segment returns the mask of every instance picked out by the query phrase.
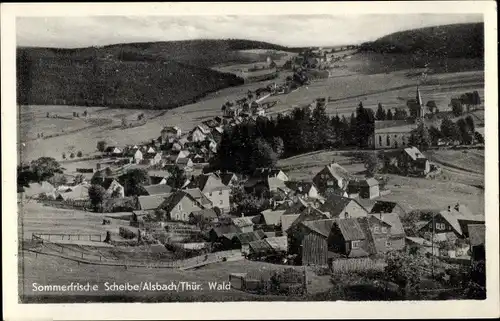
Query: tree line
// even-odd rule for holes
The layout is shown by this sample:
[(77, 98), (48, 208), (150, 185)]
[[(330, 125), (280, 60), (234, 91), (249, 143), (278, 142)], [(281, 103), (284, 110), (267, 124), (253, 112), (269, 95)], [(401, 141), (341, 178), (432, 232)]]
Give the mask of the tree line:
[(325, 105), (318, 103), (314, 109), (296, 107), (289, 115), (279, 115), (275, 118), (260, 117), (255, 120), (249, 120), (241, 124), (228, 128), (224, 131), (217, 153), (211, 162), (213, 168), (244, 173), (250, 173), (258, 167), (273, 167), (280, 157), (287, 157), (313, 151), (329, 148), (356, 147), (361, 148), (367, 147), (369, 142), (369, 136), (373, 133), (375, 117), (373, 110), (364, 107), (360, 101), (355, 113), (351, 114), (350, 118), (336, 116), (330, 117), (326, 114)]

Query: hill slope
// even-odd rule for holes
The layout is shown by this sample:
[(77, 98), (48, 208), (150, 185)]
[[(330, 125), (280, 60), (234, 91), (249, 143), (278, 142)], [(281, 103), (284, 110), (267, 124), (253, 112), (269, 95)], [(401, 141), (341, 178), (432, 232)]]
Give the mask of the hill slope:
[(436, 72), (453, 72), (484, 69), (484, 23), (469, 23), (438, 26), (404, 31), (395, 33), (382, 37), (375, 41), (362, 44), (359, 49), (362, 59), (367, 61), (365, 69), (377, 72), (392, 71), (396, 70), (427, 67)]
[[(171, 108), (193, 102), (206, 94), (224, 88), (242, 84), (243, 80), (233, 74), (223, 73), (208, 68), (223, 63), (249, 63), (265, 60), (268, 55), (273, 56), (272, 50), (287, 50), (288, 48), (268, 43), (242, 40), (191, 40), (183, 41), (119, 44), (100, 47), (69, 49), (47, 48), (17, 48), (17, 72), (18, 104), (61, 104), (91, 106), (103, 106), (133, 108)], [(238, 51), (248, 49), (267, 49), (271, 52), (250, 53)]]

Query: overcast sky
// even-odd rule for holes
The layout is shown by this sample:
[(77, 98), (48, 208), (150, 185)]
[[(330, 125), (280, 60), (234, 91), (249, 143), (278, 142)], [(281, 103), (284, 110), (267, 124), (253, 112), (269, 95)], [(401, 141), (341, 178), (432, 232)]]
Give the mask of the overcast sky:
[(288, 46), (323, 46), (355, 44), (376, 39), (393, 32), (421, 27), (455, 23), (474, 22), (482, 21), (482, 15), (446, 14), (372, 15), (344, 15), (340, 16), (328, 15), (248, 16), (133, 16), (51, 17), (45, 18), (35, 17), (17, 18), (16, 30), (18, 46), (71, 47), (97, 46), (118, 43), (198, 39), (202, 38), (217, 39), (235, 38), (265, 41)]

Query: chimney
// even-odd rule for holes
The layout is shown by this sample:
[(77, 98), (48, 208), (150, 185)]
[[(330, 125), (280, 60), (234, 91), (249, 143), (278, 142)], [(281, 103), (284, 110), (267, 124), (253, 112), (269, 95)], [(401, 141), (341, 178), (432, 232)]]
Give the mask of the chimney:
[(459, 211), (460, 207), (460, 205), (457, 201), (457, 204), (455, 206), (455, 210), (458, 211)]
[(379, 216), (380, 220), (382, 220), (382, 213), (380, 213)]

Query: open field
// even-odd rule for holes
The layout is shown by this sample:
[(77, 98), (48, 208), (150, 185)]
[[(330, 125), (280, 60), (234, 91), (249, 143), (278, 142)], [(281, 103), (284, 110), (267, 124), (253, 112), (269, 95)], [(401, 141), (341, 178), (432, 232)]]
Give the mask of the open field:
[[(391, 190), (390, 194), (379, 199), (396, 201), (408, 209), (442, 209), (459, 201), (467, 205), (473, 212), (484, 214), (484, 151), (472, 149), (464, 153), (460, 150), (438, 150), (426, 152), (432, 162), (436, 162), (442, 168), (443, 174), (434, 179), (428, 179), (388, 175), (389, 179), (386, 188)], [(335, 161), (355, 175), (363, 175), (364, 165), (349, 157), (343, 151), (317, 151), (280, 160), (277, 165), (284, 170), (290, 179), (310, 181), (325, 165)], [(376, 200), (360, 200), (369, 210)]]
[(52, 207), (44, 206), (34, 201), (30, 201), (19, 206), (19, 220), (18, 229), (19, 237), (25, 239), (30, 239), (33, 233), (50, 233), (57, 234), (61, 233), (72, 234), (98, 234), (105, 235), (109, 225), (102, 225), (102, 220), (104, 215), (96, 213), (87, 212), (76, 210), (61, 209)]
[[(128, 268), (81, 264), (55, 257), (42, 255), (36, 256), (32, 253), (23, 251), (19, 257), (20, 271), (20, 284), (25, 296), (30, 296), (29, 300), (46, 300), (48, 296), (52, 296), (54, 300), (64, 300), (63, 296), (74, 295), (103, 300), (102, 296), (111, 300), (115, 297), (149, 301), (189, 301), (194, 299), (208, 301), (217, 301), (266, 300), (287, 300), (282, 296), (265, 296), (247, 293), (233, 289), (225, 291), (216, 291), (208, 289), (208, 282), (218, 282), (229, 281), (229, 273), (248, 273), (251, 277), (265, 278), (269, 277), (272, 271), (282, 269), (286, 267), (262, 262), (248, 261), (240, 261), (216, 263), (191, 271), (183, 271), (172, 269)], [(145, 291), (141, 292), (125, 291), (105, 291), (104, 282), (123, 284), (127, 282), (131, 284), (139, 284), (147, 282), (166, 284), (182, 282), (196, 282), (201, 285), (201, 291), (179, 291), (178, 293), (166, 291)], [(88, 293), (66, 292), (42, 293), (33, 291), (32, 283), (60, 285), (68, 284), (72, 282), (96, 284), (100, 287), (97, 292)], [(309, 282), (308, 292), (312, 294), (325, 291), (330, 287), (329, 276), (318, 276), (309, 270), (308, 275)], [(303, 267), (291, 267), (299, 271), (303, 270)]]
[[(82, 112), (87, 109), (91, 118), (110, 119), (113, 123), (105, 125), (90, 126), (74, 132), (70, 132), (56, 137), (26, 141), (23, 150), (23, 160), (28, 161), (43, 156), (51, 156), (61, 161), (61, 153), (81, 150), (85, 155), (95, 152), (95, 147), (98, 140), (106, 140), (109, 145), (121, 145), (148, 141), (159, 136), (162, 127), (166, 125), (178, 125), (184, 131), (188, 131), (205, 119), (220, 115), (220, 109), (223, 103), (243, 97), (249, 89), (254, 90), (272, 83), (274, 81), (264, 81), (221, 90), (196, 103), (165, 111), (111, 109), (95, 107), (90, 108), (55, 106), (40, 106), (22, 107), (28, 114), (33, 112), (36, 117), (32, 116), (21, 117), (22, 141), (35, 134), (47, 126), (45, 116), (46, 112), (70, 115), (74, 111)], [(330, 96), (334, 101), (329, 103), (327, 110), (328, 114), (350, 115), (361, 100), (367, 108), (376, 108), (379, 101), (386, 109), (405, 106), (405, 100), (414, 96), (417, 80), (406, 77), (404, 71), (369, 75), (361, 74), (344, 76), (340, 70), (341, 76), (315, 81), (310, 85), (288, 94), (273, 96), (267, 100), (277, 100), (278, 104), (267, 112), (271, 115), (289, 110), (296, 106), (308, 104), (318, 97)], [(435, 100), (440, 110), (447, 110), (450, 98), (470, 90), (478, 90), (482, 98), (484, 94), (484, 73), (480, 71), (429, 75), (421, 87), (423, 101)], [(143, 112), (148, 120), (145, 125), (124, 129), (120, 128), (121, 118), (125, 115), (128, 120), (136, 119), (137, 115)], [(77, 128), (82, 125), (76, 120), (63, 120), (64, 124)], [(52, 132), (62, 132), (60, 120), (51, 128)]]

